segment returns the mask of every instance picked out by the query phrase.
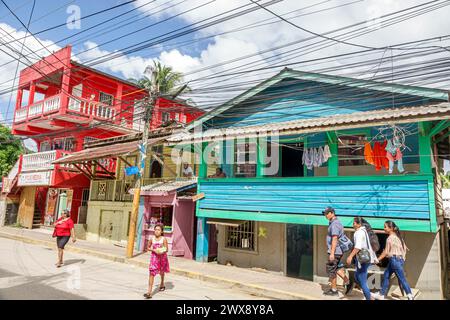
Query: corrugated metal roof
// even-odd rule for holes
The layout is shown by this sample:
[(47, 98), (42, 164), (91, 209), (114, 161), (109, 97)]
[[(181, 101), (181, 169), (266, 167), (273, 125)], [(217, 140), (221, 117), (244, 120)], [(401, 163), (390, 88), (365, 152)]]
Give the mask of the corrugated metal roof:
[(361, 112), (308, 119), (302, 119), (291, 121), (239, 127), (232, 127), (217, 129), (210, 129), (204, 132), (192, 133), (185, 132), (171, 136), (166, 140), (173, 143), (180, 142), (210, 141), (227, 138), (258, 135), (270, 135), (277, 132), (281, 134), (304, 133), (322, 131), (327, 131), (352, 127), (366, 127), (386, 124), (389, 123), (408, 123), (418, 121), (448, 119), (450, 118), (450, 103), (446, 102), (444, 103), (413, 107), (393, 108)]
[[(91, 148), (76, 152), (57, 160), (52, 163), (56, 164), (65, 164), (78, 163), (86, 161), (89, 161), (123, 155), (138, 150), (138, 141), (132, 141), (134, 142), (120, 143), (114, 144), (101, 147)], [(166, 137), (161, 137), (148, 140), (148, 147), (159, 142), (166, 139)]]
[(194, 187), (197, 183), (197, 179), (191, 179), (187, 180), (174, 180), (162, 182), (158, 182), (150, 185), (143, 186), (141, 189), (141, 195), (151, 194), (153, 192), (162, 193), (166, 193), (174, 191), (180, 191), (183, 189), (187, 189), (191, 187)]

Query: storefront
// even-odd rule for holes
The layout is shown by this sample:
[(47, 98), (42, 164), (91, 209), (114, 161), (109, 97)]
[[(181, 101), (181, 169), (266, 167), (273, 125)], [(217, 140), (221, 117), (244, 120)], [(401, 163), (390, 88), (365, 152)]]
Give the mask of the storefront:
[(139, 220), (142, 227), (140, 231), (140, 246), (139, 250), (143, 251), (154, 234), (154, 229), (157, 224), (163, 224), (164, 228), (164, 236), (167, 238), (169, 246), (168, 251), (169, 255), (193, 259), (194, 255), (195, 241), (195, 235), (194, 231), (195, 225), (195, 203), (191, 197), (196, 194), (196, 180), (173, 180), (166, 182), (161, 182), (142, 187), (141, 195), (144, 200), (144, 210)]

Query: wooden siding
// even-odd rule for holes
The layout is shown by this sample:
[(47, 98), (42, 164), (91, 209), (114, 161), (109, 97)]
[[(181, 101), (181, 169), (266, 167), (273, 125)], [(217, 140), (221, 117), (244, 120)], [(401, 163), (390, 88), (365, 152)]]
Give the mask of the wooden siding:
[[(430, 203), (429, 190), (430, 178), (420, 177), (414, 179), (410, 176), (400, 176), (398, 177), (369, 177), (361, 182), (361, 177), (355, 177), (351, 181), (351, 177), (323, 178), (319, 181), (296, 179), (264, 179), (259, 181), (254, 179), (233, 179), (217, 181), (201, 181), (199, 185), (199, 192), (205, 193), (205, 198), (199, 201), (199, 210), (205, 212), (211, 210), (217, 212), (235, 211), (251, 213), (267, 213), (276, 214), (273, 222), (283, 222), (282, 214), (290, 214), (314, 216), (320, 216), (323, 209), (327, 206), (333, 206), (339, 216), (347, 217), (360, 216), (375, 218), (402, 220), (407, 219), (430, 221)], [(234, 218), (228, 214), (224, 214), (223, 218)]]

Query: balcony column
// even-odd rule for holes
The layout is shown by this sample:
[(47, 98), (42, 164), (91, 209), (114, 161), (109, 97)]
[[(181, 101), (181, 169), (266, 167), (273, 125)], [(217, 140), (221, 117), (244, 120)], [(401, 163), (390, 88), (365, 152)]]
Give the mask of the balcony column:
[(429, 134), (430, 132), (430, 122), (421, 122), (418, 124), (419, 130), (419, 142), (420, 174), (432, 174), (432, 159), (431, 138)]
[(16, 101), (16, 110), (19, 110), (20, 109), (22, 105), (23, 93), (23, 89), (18, 89)]
[(62, 77), (61, 85), (61, 89), (62, 93), (60, 103), (60, 109), (62, 113), (65, 113), (68, 107), (69, 101), (69, 97), (71, 93), (70, 90), (70, 85), (71, 69), (67, 67), (64, 67)]
[(30, 88), (28, 100), (28, 106), (30, 106), (34, 103), (35, 87), (36, 87), (35, 85), (35, 81), (32, 81), (30, 84)]
[[(122, 100), (123, 92), (123, 84), (121, 83), (119, 83), (117, 87), (116, 93), (114, 101), (114, 106), (115, 114), (113, 118), (116, 122), (116, 123), (120, 123), (120, 119), (122, 115), (120, 113), (123, 106)], [(116, 116), (116, 115), (119, 115), (117, 119)]]
[(258, 137), (257, 144), (257, 160), (256, 177), (260, 178), (265, 176), (265, 172), (266, 163), (267, 155), (267, 138), (265, 137)]

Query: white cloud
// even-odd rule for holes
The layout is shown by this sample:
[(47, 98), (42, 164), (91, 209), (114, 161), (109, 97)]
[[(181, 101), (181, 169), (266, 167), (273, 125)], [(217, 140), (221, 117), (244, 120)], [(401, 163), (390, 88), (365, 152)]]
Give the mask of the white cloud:
[[(30, 56), (26, 58), (22, 58), (20, 63), (16, 81), (14, 83), (14, 77), (17, 66), (17, 61), (13, 61), (12, 57), (18, 57), (19, 55), (23, 40), (13, 42), (12, 41), (25, 37), (25, 32), (19, 31), (5, 23), (0, 23), (0, 36), (4, 42), (11, 42), (10, 44), (0, 47), (6, 52), (0, 51), (0, 91), (7, 90), (18, 84), (19, 74), (20, 70), (24, 68), (28, 65), (37, 61), (38, 60), (37, 56), (46, 56), (50, 54), (36, 39), (30, 36), (27, 37), (24, 43), (23, 55)], [(6, 114), (10, 97), (10, 93), (6, 94), (0, 95), (0, 114), (3, 118), (3, 121), (7, 121), (12, 119), (15, 105), (16, 91), (12, 92), (12, 97), (8, 114)], [(56, 45), (52, 41), (44, 39), (39, 39), (41, 43), (51, 51), (55, 51), (60, 49), (60, 47)]]

